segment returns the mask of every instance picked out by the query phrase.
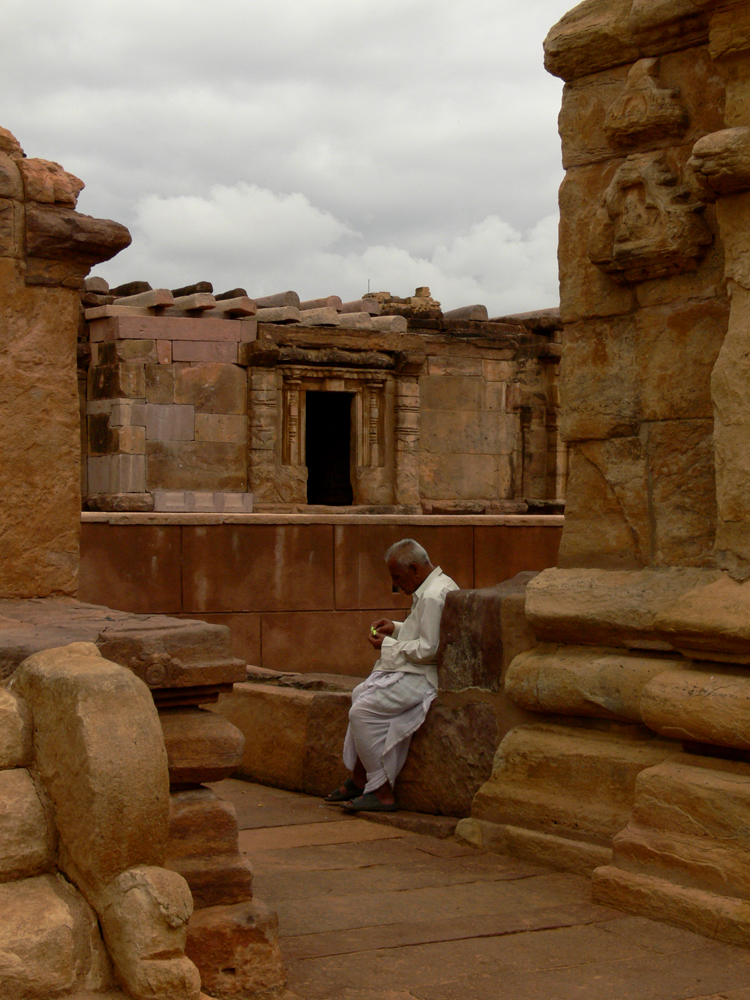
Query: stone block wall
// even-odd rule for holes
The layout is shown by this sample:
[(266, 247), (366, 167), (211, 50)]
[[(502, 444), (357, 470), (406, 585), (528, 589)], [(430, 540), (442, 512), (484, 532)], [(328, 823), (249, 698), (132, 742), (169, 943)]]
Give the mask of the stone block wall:
[(372, 649), (363, 637), (373, 619), (405, 612), (411, 599), (392, 593), (383, 558), (388, 545), (403, 537), (415, 537), (462, 588), (490, 587), (524, 570), (539, 570), (555, 564), (562, 524), (561, 515), (460, 516), (338, 515), (227, 515), (120, 513), (83, 513), (80, 596), (87, 600), (138, 613), (177, 614), (229, 626), (236, 655), (249, 663), (271, 669), (366, 675), (373, 665)]
[(152, 495), (156, 491), (245, 494), (248, 487), (247, 454), (248, 437), (246, 372), (237, 365), (239, 345), (256, 338), (255, 319), (218, 319), (127, 314), (118, 314), (112, 306), (89, 310), (87, 315), (107, 313), (99, 319), (89, 319), (91, 358), (86, 391), (87, 451), (85, 492), (93, 497), (130, 495), (131, 506), (153, 505)]
[[(563, 500), (567, 458), (557, 430), (558, 318), (555, 311), (501, 320), (443, 316), (436, 302), (428, 310), (409, 308), (410, 315), (380, 315), (381, 305), (372, 298), (349, 304), (301, 303), (293, 291), (254, 302), (246, 296), (153, 289), (115, 297), (101, 279), (92, 279), (84, 295), (86, 325), (82, 356), (87, 358), (85, 472), (84, 490), (87, 509), (153, 510), (154, 492), (253, 493), (256, 511), (305, 511), (308, 507), (307, 407), (309, 393), (334, 392), (350, 397), (349, 462), (343, 474), (351, 483), (352, 509), (417, 513), (524, 511), (524, 500)], [(185, 509), (201, 509), (192, 496), (182, 500)]]
[(79, 419), (74, 359), (79, 306), (79, 291), (91, 266), (113, 256), (131, 241), (127, 229), (115, 223), (81, 215), (74, 210), (83, 183), (51, 161), (25, 157), (19, 143), (9, 132), (0, 128), (0, 304), (3, 316), (0, 373), (3, 392), (0, 402), (0, 465), (4, 494), (0, 520), (3, 556), (0, 566), (0, 597), (24, 597), (75, 592), (78, 562), (80, 489)]
[(515, 658), (506, 672), (505, 691), (523, 708), (546, 715), (545, 721), (512, 729), (498, 748), (491, 779), (483, 785), (459, 831), (468, 838), (531, 858), (593, 874), (594, 899), (748, 946), (750, 764), (744, 727), (747, 699), (750, 508), (748, 504), (748, 351), (746, 245), (750, 183), (750, 25), (746, 3), (612, 3), (584, 0), (552, 29), (545, 44), (547, 67), (566, 81), (560, 122), (566, 175), (560, 194), (561, 315), (564, 322), (561, 432), (571, 444), (566, 520), (557, 567), (544, 571), (527, 586), (526, 617), (541, 644)]

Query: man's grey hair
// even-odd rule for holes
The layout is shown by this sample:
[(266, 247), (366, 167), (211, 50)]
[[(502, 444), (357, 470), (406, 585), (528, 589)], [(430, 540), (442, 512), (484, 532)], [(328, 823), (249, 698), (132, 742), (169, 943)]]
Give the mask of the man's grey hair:
[(421, 566), (426, 566), (430, 564), (430, 560), (427, 551), (417, 541), (408, 538), (398, 541), (390, 546), (385, 555), (385, 561), (388, 562), (394, 561), (399, 568), (406, 569), (409, 565), (414, 564)]

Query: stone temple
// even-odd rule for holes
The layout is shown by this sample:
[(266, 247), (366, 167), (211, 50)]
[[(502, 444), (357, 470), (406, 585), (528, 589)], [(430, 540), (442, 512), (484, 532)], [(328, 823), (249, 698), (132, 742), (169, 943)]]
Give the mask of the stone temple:
[[(455, 557), (462, 590), (450, 596), (442, 624), (440, 695), (404, 773), (402, 801), (415, 811), (450, 814), (461, 841), (590, 875), (594, 900), (740, 945), (750, 945), (750, 459), (750, 272), (750, 9), (738, 0), (583, 0), (548, 33), (546, 67), (566, 81), (560, 123), (566, 177), (560, 192), (560, 314), (489, 318), (474, 308), (444, 315), (425, 288), (407, 302), (382, 293), (356, 302), (251, 298), (244, 290), (109, 288), (86, 275), (130, 242), (125, 228), (75, 212), (81, 182), (52, 162), (25, 158), (15, 137), (0, 131), (0, 288), (2, 315), (0, 472), (6, 492), (0, 515), (0, 913), (0, 965), (9, 997), (129, 997), (280, 996), (285, 978), (273, 913), (252, 895), (252, 872), (238, 849), (237, 819), (206, 784), (233, 773), (312, 792), (330, 783), (336, 763), (321, 753), (346, 719), (345, 664), (327, 672), (289, 663), (289, 633), (318, 627), (317, 640), (400, 605), (373, 586), (378, 554), (407, 527), (446, 563)], [(330, 422), (345, 427), (339, 458), (330, 461), (318, 437)], [(272, 666), (254, 666), (269, 648), (279, 656)], [(551, 512), (565, 487), (565, 521)]]

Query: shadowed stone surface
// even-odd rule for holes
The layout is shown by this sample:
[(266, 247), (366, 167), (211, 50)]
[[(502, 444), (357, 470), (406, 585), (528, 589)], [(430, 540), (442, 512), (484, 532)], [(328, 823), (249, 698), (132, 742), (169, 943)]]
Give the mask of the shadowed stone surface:
[[(337, 842), (311, 844), (321, 837), (301, 832), (305, 817), (316, 831), (333, 808), (321, 809), (317, 799), (228, 779), (215, 790), (235, 803), (242, 828), (253, 829), (252, 856), (256, 863), (258, 892), (279, 915), (279, 940), (287, 963), (289, 1000), (415, 1000), (497, 999), (506, 995), (531, 1000), (624, 1000), (749, 1000), (750, 955), (741, 948), (705, 940), (692, 933), (591, 903), (589, 879), (403, 831), (386, 839), (358, 839), (371, 824), (365, 818), (341, 817)], [(278, 821), (294, 823), (295, 836), (284, 840)]]

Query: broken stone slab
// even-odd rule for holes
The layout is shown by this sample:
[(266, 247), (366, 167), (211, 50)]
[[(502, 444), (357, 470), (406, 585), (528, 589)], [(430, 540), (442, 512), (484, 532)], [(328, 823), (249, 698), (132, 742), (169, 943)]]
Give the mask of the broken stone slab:
[(372, 330), (373, 326), (371, 315), (368, 311), (350, 312), (344, 310), (340, 315), (339, 327), (343, 329)]
[(151, 289), (134, 294), (116, 297), (113, 305), (135, 307), (146, 309), (163, 308), (172, 306), (174, 302), (174, 298), (170, 290), (163, 288)]
[(407, 333), (408, 327), (408, 323), (405, 317), (401, 316), (384, 316), (372, 315), (371, 318), (372, 329), (379, 332), (392, 333)]
[(71, 208), (35, 202), (26, 204), (26, 284), (82, 288), (85, 277), (94, 265), (110, 259), (131, 243), (131, 237), (127, 228), (110, 220), (102, 220), (83, 215)]
[(149, 291), (153, 288), (147, 281), (131, 281), (110, 289), (110, 294), (119, 297), (127, 297)]
[(0, 771), (0, 881), (25, 878), (39, 874), (52, 866), (55, 854), (54, 827), (51, 816), (48, 816), (29, 772), (24, 768), (16, 767)]
[(300, 302), (299, 308), (302, 311), (314, 310), (326, 308), (332, 308), (339, 312), (342, 310), (342, 301), (340, 297), (335, 295)]
[(210, 995), (229, 999), (256, 996), (272, 997), (281, 993), (286, 979), (282, 957), (278, 943), (278, 921), (275, 914), (258, 899), (229, 906), (214, 906), (196, 910), (190, 921), (185, 949), (187, 954), (199, 970), (203, 987)]
[(257, 305), (253, 300), (246, 296), (237, 296), (232, 298), (222, 299), (216, 298), (212, 316), (225, 315), (231, 317), (254, 316), (257, 312)]
[(479, 304), (466, 306), (444, 312), (443, 319), (452, 319), (476, 321), (488, 321), (488, 312), (486, 306)]
[(201, 281), (172, 290), (172, 294), (175, 298), (189, 296), (202, 293), (213, 294), (213, 286), (211, 282), (207, 281)]
[(256, 300), (257, 310), (256, 316), (258, 323), (300, 323), (301, 316), (299, 308), (294, 306), (288, 305), (270, 306), (266, 307), (261, 304), (263, 300)]
[(300, 300), (298, 294), (292, 290), (287, 292), (277, 293), (269, 296), (257, 297), (255, 299), (258, 309), (291, 307), (299, 310), (300, 306)]
[(300, 323), (305, 326), (339, 326), (339, 313), (334, 307), (322, 307), (300, 310)]
[(49, 874), (0, 884), (0, 911), (3, 915), (0, 925), (0, 978), (4, 997), (37, 1000), (53, 996), (67, 995), (74, 990), (98, 995), (114, 985), (110, 963), (102, 942), (95, 913), (76, 889), (63, 878)]
[(104, 278), (96, 276), (91, 276), (85, 279), (84, 284), (85, 291), (97, 294), (110, 295), (109, 283)]
[(173, 787), (221, 780), (234, 772), (242, 762), (245, 736), (223, 716), (197, 707), (160, 708), (159, 716), (166, 748), (170, 783)]
[(13, 768), (24, 767), (31, 761), (32, 745), (32, 720), (30, 711), (26, 702), (5, 687), (0, 687), (0, 768)]
[(179, 312), (186, 311), (201, 312), (214, 309), (216, 301), (213, 295), (207, 292), (197, 292), (192, 294), (188, 294), (174, 298), (174, 304), (164, 311), (168, 315), (174, 315)]
[(354, 313), (365, 312), (372, 316), (379, 316), (382, 310), (381, 305), (376, 299), (370, 298), (362, 298), (364, 299), (353, 300), (342, 304), (341, 311), (345, 313)]
[(96, 512), (152, 512), (154, 508), (154, 500), (151, 493), (104, 493), (102, 494), (84, 494), (82, 498), (82, 510)]

